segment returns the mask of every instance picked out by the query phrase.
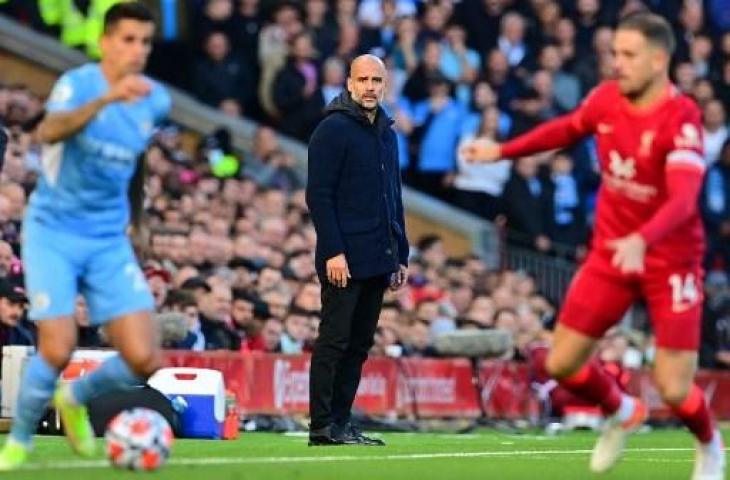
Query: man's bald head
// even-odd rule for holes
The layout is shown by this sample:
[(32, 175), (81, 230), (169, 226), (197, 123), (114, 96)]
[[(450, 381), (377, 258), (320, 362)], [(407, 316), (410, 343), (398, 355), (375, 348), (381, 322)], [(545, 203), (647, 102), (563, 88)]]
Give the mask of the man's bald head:
[(384, 95), (387, 76), (387, 70), (382, 60), (375, 55), (367, 54), (356, 57), (352, 62), (350, 66), (350, 72), (347, 82), (347, 88), (351, 95), (352, 99), (366, 111), (372, 111), (376, 110)]
[(384, 75), (388, 72), (384, 63), (380, 58), (375, 55), (371, 54), (364, 54), (357, 57), (351, 62), (350, 73), (351, 77), (353, 74), (353, 72), (360, 68), (363, 68), (363, 65), (371, 64), (371, 65), (379, 67)]

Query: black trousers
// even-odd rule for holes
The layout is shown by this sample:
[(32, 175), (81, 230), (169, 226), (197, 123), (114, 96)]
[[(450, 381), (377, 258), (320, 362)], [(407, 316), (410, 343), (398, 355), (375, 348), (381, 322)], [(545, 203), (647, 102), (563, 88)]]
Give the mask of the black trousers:
[(319, 429), (334, 423), (340, 426), (344, 425), (350, 420), (351, 408), (360, 382), (362, 366), (373, 344), (375, 332), (387, 283), (386, 275), (362, 280), (350, 280), (346, 288), (338, 288), (326, 281), (322, 287), (322, 315), (318, 337), (314, 345), (310, 368), (310, 407), (311, 429)]

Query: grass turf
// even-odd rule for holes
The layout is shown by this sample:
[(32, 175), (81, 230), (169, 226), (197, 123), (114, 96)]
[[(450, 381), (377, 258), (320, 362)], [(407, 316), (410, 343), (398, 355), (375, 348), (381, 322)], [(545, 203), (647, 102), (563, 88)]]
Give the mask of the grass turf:
[(385, 434), (381, 437), (388, 443), (388, 447), (307, 447), (305, 436), (256, 433), (245, 433), (236, 441), (211, 441), (177, 440), (170, 462), (159, 471), (151, 474), (112, 470), (100, 454), (97, 459), (81, 460), (71, 454), (63, 437), (37, 437), (31, 464), (22, 471), (0, 474), (0, 478), (17, 479), (60, 479), (67, 480), (140, 478), (180, 480), (230, 480), (329, 479), (366, 480), (493, 479), (497, 480), (530, 479), (546, 480), (553, 479), (568, 480), (585, 478), (659, 480), (688, 479), (692, 468), (694, 443), (687, 433), (674, 430), (662, 430), (634, 435), (622, 463), (613, 471), (600, 477), (588, 473), (587, 464), (590, 450), (596, 437), (594, 433), (580, 432), (551, 436), (529, 434), (511, 435), (487, 431), (463, 435), (431, 434)]

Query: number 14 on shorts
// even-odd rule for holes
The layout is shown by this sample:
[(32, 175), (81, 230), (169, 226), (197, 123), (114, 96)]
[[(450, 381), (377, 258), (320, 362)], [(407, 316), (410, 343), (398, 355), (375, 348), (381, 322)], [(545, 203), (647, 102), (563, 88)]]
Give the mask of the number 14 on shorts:
[(687, 273), (686, 275), (676, 274), (669, 275), (668, 282), (671, 289), (672, 301), (672, 311), (675, 313), (680, 313), (688, 310), (694, 306), (700, 299), (700, 294), (698, 288), (695, 274), (691, 273)]

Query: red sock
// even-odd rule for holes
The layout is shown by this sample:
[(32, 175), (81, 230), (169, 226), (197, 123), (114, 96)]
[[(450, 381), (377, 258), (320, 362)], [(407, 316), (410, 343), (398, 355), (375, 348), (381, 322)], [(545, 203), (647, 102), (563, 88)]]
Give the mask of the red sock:
[(621, 399), (622, 393), (615, 380), (610, 376), (606, 372), (594, 358), (587, 362), (578, 372), (569, 377), (559, 380), (559, 384), (577, 396), (585, 400), (600, 406), (605, 415), (612, 415), (618, 410), (621, 404)]
[(708, 443), (712, 440), (714, 427), (713, 420), (708, 408), (703, 392), (697, 385), (693, 385), (683, 403), (676, 407), (672, 407), (673, 412), (677, 415), (694, 435), (701, 443)]

